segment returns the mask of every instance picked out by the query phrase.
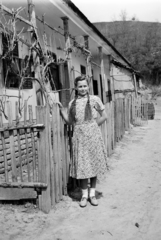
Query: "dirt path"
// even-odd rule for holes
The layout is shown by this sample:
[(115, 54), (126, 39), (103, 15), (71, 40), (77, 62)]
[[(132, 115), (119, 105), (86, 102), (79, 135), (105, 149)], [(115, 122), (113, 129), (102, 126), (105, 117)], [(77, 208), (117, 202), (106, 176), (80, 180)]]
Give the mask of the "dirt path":
[(99, 207), (94, 207), (89, 204), (85, 209), (80, 208), (77, 201), (72, 201), (70, 197), (65, 197), (61, 203), (47, 215), (34, 209), (11, 206), (0, 206), (0, 240), (161, 240), (161, 149), (161, 99), (156, 106), (157, 110), (155, 120), (151, 121), (146, 125), (132, 129), (131, 134), (126, 134), (124, 138), (118, 145), (112, 157), (110, 158), (109, 163), (111, 169), (105, 182), (98, 184), (97, 193), (99, 200)]

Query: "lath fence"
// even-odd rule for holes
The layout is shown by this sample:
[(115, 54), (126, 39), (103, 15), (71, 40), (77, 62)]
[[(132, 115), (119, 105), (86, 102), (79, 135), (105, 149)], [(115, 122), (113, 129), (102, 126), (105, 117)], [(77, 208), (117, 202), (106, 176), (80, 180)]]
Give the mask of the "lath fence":
[[(18, 121), (18, 108), (16, 111), (15, 121), (13, 121), (11, 108), (8, 102), (8, 114), (9, 120), (8, 124), (4, 126), (2, 119), (2, 115), (0, 112), (0, 200), (11, 200), (27, 198), (38, 198), (39, 206), (40, 209), (45, 212), (49, 212), (52, 206), (53, 206), (62, 199), (63, 195), (67, 195), (67, 186), (69, 179), (70, 158), (72, 157), (72, 126), (67, 126), (64, 122), (60, 114), (58, 104), (53, 104), (52, 110), (47, 106), (40, 106), (36, 107), (36, 120), (33, 121), (32, 106), (27, 106), (27, 101), (24, 110), (24, 123)], [(147, 103), (142, 99), (124, 98), (126, 99), (118, 99), (114, 102), (107, 103), (105, 107), (108, 117), (108, 121), (104, 124), (101, 127), (103, 138), (108, 152), (108, 156), (110, 156), (115, 148), (115, 144), (122, 138), (126, 130), (130, 130), (130, 124), (138, 125), (147, 122)], [(27, 119), (27, 110), (29, 113), (29, 119)]]
[(48, 213), (52, 206), (53, 206), (62, 199), (63, 195), (67, 195), (67, 187), (69, 175), (69, 166), (71, 154), (72, 140), (71, 142), (72, 134), (72, 127), (65, 125), (59, 111), (59, 108), (57, 104), (53, 104), (52, 110), (49, 112), (48, 106), (37, 107), (37, 123), (42, 124), (45, 126), (44, 130), (40, 132), (40, 135), (38, 139), (38, 153), (39, 165), (40, 173), (39, 171), (40, 176), (39, 181), (42, 182), (47, 183), (47, 189), (42, 189), (42, 193), (39, 196), (39, 208)]
[(108, 117), (108, 119), (106, 123), (102, 125), (101, 130), (102, 130), (102, 134), (106, 148), (107, 148), (108, 155), (109, 157), (112, 153), (114, 149), (117, 142), (121, 140), (125, 133), (125, 131), (129, 131), (131, 128), (131, 123), (135, 126), (141, 126), (145, 124), (147, 124), (148, 118), (148, 101), (141, 97), (134, 98), (136, 97), (129, 96), (131, 97), (123, 98), (119, 98), (114, 101), (116, 102), (111, 102), (106, 104), (105, 107), (106, 112)]
[(143, 125), (148, 122), (148, 101), (141, 97), (137, 97), (139, 98), (134, 99), (134, 106), (135, 110), (134, 108), (135, 115), (133, 123), (135, 126), (139, 126)]
[(8, 123), (3, 124), (2, 112), (0, 112), (0, 200), (15, 200), (28, 198), (28, 199), (37, 197), (37, 193), (34, 188), (44, 188), (48, 184), (39, 182), (38, 173), (39, 169), (38, 168), (37, 140), (38, 133), (43, 127), (43, 125), (37, 124), (33, 121), (33, 117), (32, 106), (28, 106), (29, 115), (29, 119), (27, 122), (27, 102), (25, 102), (24, 109), (24, 122), (19, 122), (18, 108), (18, 104), (16, 101), (16, 116), (13, 118), (17, 120), (13, 120), (11, 102), (6, 102), (7, 107), (7, 111)]

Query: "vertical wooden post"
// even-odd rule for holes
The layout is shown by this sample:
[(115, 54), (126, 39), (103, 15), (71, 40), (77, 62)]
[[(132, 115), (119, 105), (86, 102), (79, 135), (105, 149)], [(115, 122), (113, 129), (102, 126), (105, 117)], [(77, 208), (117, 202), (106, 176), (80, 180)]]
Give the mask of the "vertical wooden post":
[(56, 114), (57, 118), (57, 122), (58, 126), (57, 124), (58, 130), (57, 136), (58, 146), (57, 144), (58, 148), (58, 159), (59, 159), (58, 163), (59, 171), (58, 170), (59, 174), (59, 189), (60, 199), (62, 199), (62, 151), (61, 136), (60, 138), (61, 132), (61, 126), (60, 113), (58, 105), (57, 106), (57, 110)]
[(123, 98), (123, 122), (124, 134), (126, 130), (126, 98)]
[[(29, 154), (28, 139), (28, 130), (27, 128), (23, 131), (25, 131), (25, 138), (26, 150), (27, 164), (28, 179), (29, 183), (31, 181), (30, 170)], [(27, 125), (27, 100), (25, 100), (24, 105), (24, 125)]]
[[(69, 24), (68, 19), (69, 21), (68, 17), (65, 16), (65, 17), (60, 18), (63, 20), (64, 30), (65, 45), (66, 51), (68, 48), (69, 50), (71, 46), (69, 32)], [(73, 70), (72, 61), (72, 53), (69, 51), (67, 51), (66, 54), (67, 63), (68, 67), (68, 71), (70, 82), (70, 88), (74, 88)], [(70, 97), (73, 97), (73, 93), (72, 96)], [(72, 93), (72, 90), (71, 91)]]
[(135, 91), (136, 99), (137, 97), (137, 91), (136, 78), (135, 73), (133, 73), (134, 83)]
[[(13, 182), (17, 181), (17, 172), (16, 165), (15, 152), (14, 137), (14, 132), (15, 131), (11, 130), (9, 132), (10, 143), (11, 153), (11, 157), (12, 173), (12, 180)], [(12, 111), (11, 102), (9, 101), (7, 101), (7, 106), (8, 118), (8, 122), (9, 120), (8, 126), (11, 127), (13, 123), (12, 118), (13, 120)]]
[[(28, 4), (28, 10), (29, 20), (33, 25), (33, 30), (34, 28), (35, 32), (37, 32), (36, 29), (36, 19), (35, 6), (33, 2), (33, 0), (27, 0)], [(38, 84), (37, 81), (34, 81), (33, 87), (35, 88), (35, 93), (37, 97), (37, 101), (39, 102), (39, 105), (43, 105), (43, 99), (42, 92), (37, 90), (41, 89), (40, 88), (39, 82)], [(35, 77), (39, 79), (40, 79), (40, 70), (39, 65), (38, 63), (35, 71)], [(39, 57), (38, 57), (36, 52), (34, 50), (33, 55), (33, 61), (39, 63)], [(31, 39), (31, 43), (32, 45), (35, 41), (35, 34), (32, 30), (31, 32), (31, 36), (30, 34)]]
[[(92, 72), (90, 58), (92, 57), (90, 56), (91, 55), (87, 56), (87, 74), (90, 80), (89, 84), (90, 90), (90, 94), (93, 94), (93, 85)], [(86, 49), (89, 50), (89, 37), (90, 36), (86, 35), (84, 37), (84, 44)]]
[(65, 148), (65, 152), (66, 166), (66, 184), (68, 184), (69, 174), (69, 166), (70, 158), (70, 154), (69, 149), (70, 151), (68, 144), (69, 144), (68, 133), (68, 127), (65, 123), (64, 128), (64, 134)]
[(39, 173), (39, 179), (38, 179), (40, 182), (47, 183), (47, 187), (46, 189), (42, 189), (42, 193), (39, 197), (39, 208), (43, 211), (47, 213), (50, 211), (51, 207), (51, 196), (50, 177), (50, 151), (51, 151), (50, 147), (51, 145), (49, 141), (49, 134), (51, 134), (49, 126), (50, 122), (49, 106), (39, 106), (37, 108), (36, 106), (36, 111), (37, 123), (41, 123), (45, 126), (44, 130), (40, 132), (40, 136), (38, 139), (38, 153)]
[(28, 10), (29, 18), (29, 22), (30, 20), (35, 27), (36, 25), (36, 18), (35, 11), (35, 7), (33, 3), (33, 0), (27, 0), (28, 4)]
[(100, 47), (102, 46), (98, 47), (99, 51), (100, 62), (101, 70), (102, 81), (103, 89), (103, 99), (104, 105), (106, 103), (106, 99), (105, 86), (105, 80), (104, 67), (103, 56), (102, 47)]
[(54, 185), (55, 186), (54, 189), (56, 191), (52, 191), (52, 205), (56, 204), (55, 203), (55, 202), (59, 202), (60, 198), (59, 183), (59, 160), (58, 143), (57, 139), (58, 137), (58, 130), (57, 113), (57, 107), (59, 107), (55, 104), (53, 104), (52, 113), (52, 120), (53, 138), (53, 160), (52, 171), (52, 175), (56, 176), (53, 178), (52, 179), (52, 189)]
[(114, 148), (116, 145), (116, 99), (114, 102)]
[[(5, 176), (5, 181), (8, 182), (9, 182), (8, 173), (8, 165), (6, 151), (5, 141), (4, 136), (4, 132), (1, 132), (0, 135), (2, 142), (2, 146), (4, 158), (4, 162)], [(3, 125), (2, 112), (0, 110), (0, 126), (2, 129)]]
[(61, 122), (61, 137), (62, 153), (62, 171), (63, 187), (63, 194), (66, 195), (67, 195), (67, 180), (66, 176), (67, 166), (66, 148), (65, 147), (65, 132), (64, 123), (62, 117), (60, 118)]
[[(20, 131), (18, 128), (17, 133), (17, 139), (18, 145), (19, 159), (20, 173), (20, 178), (23, 183), (23, 179), (22, 164), (22, 160), (21, 145), (20, 135)], [(16, 126), (19, 122), (18, 111), (18, 103), (16, 100), (15, 105), (15, 111), (16, 117), (15, 115), (16, 121)]]
[[(36, 181), (37, 180), (36, 175), (36, 156), (35, 141), (34, 134), (34, 130), (32, 127), (30, 131), (31, 136), (32, 148), (32, 158), (33, 174), (33, 181)], [(29, 123), (32, 124), (33, 124), (33, 116), (32, 105), (30, 105), (28, 106), (29, 118)]]
[[(2, 96), (3, 92), (4, 83), (3, 70), (3, 61), (1, 57), (0, 62), (0, 93)], [(3, 53), (2, 38), (2, 34), (0, 34), (0, 55), (4, 54)]]

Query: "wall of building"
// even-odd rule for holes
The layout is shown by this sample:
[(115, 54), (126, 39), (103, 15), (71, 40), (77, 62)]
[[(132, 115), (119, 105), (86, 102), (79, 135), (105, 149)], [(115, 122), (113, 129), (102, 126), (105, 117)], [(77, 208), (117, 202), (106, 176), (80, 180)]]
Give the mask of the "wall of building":
[[(100, 59), (98, 48), (99, 46), (96, 41), (91, 40), (93, 41), (91, 46), (89, 44), (89, 51), (91, 47), (96, 50), (91, 60), (97, 64), (92, 66), (93, 74), (93, 79), (97, 81), (98, 89), (98, 95), (102, 100), (104, 94), (104, 103), (106, 103), (106, 94), (109, 89), (109, 85), (108, 81), (110, 81), (110, 87), (113, 94), (114, 90), (122, 91), (126, 89), (133, 89), (133, 86), (131, 78), (131, 73), (122, 68), (118, 68), (113, 65), (110, 72), (110, 60), (107, 52), (105, 55), (103, 52), (103, 60), (104, 64), (103, 75), (101, 74)], [(56, 54), (57, 61), (64, 60), (66, 59), (66, 51), (65, 39), (63, 35), (63, 20), (59, 17), (57, 17), (56, 22), (52, 22), (52, 27), (58, 29), (60, 33), (58, 33), (48, 27), (38, 20), (36, 20), (37, 30), (38, 35), (42, 49), (47, 50), (47, 49)], [(81, 74), (81, 70), (80, 65), (87, 67), (86, 59), (79, 49), (74, 49), (71, 55), (71, 65), (73, 68), (73, 78), (69, 81), (73, 81), (75, 77)], [(28, 99), (28, 105), (32, 103), (35, 119), (35, 107), (37, 103), (35, 91), (36, 92), (40, 86), (36, 83), (33, 84), (33, 89), (27, 90), (22, 90), (21, 93), (22, 97), (21, 100), (23, 105), (23, 101)], [(18, 21), (17, 30), (21, 31), (24, 26), (24, 30), (21, 36), (24, 40), (30, 43), (31, 39), (30, 27)], [(27, 46), (19, 41), (19, 57), (23, 59), (27, 55), (29, 54), (29, 50)], [(6, 94), (11, 95), (18, 96), (18, 89), (6, 89)], [(80, 38), (82, 43), (83, 43), (82, 29), (77, 26), (76, 30), (77, 34), (76, 39)], [(18, 99), (13, 97), (7, 99), (12, 102), (13, 108), (13, 114), (15, 117), (15, 103), (17, 100)], [(3, 86), (1, 89), (1, 93), (4, 91), (4, 87), (3, 70), (0, 81)], [(45, 16), (45, 21), (51, 19), (51, 16)], [(114, 95), (117, 97), (123, 97), (122, 93)], [(69, 31), (73, 23), (69, 20)], [(54, 99), (56, 97), (53, 92), (52, 94)], [(101, 86), (101, 82), (100, 78), (102, 78), (102, 88)], [(2, 63), (1, 65), (1, 71), (2, 69)], [(42, 8), (42, 12), (44, 11)], [(36, 3), (35, 8), (36, 10)], [(80, 30), (80, 37), (79, 35)], [(97, 49), (97, 55), (96, 53)]]
[(123, 98), (125, 97), (124, 93), (127, 91), (131, 92), (130, 93), (134, 91), (134, 86), (132, 73), (128, 70), (124, 68), (121, 68), (112, 64), (111, 69), (111, 76), (113, 83), (115, 95), (115, 99), (119, 98)]

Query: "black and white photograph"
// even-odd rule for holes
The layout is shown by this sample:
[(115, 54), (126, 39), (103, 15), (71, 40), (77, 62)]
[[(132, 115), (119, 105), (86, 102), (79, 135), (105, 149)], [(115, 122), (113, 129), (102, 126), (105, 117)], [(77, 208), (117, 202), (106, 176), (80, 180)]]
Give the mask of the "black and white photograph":
[(0, 0), (0, 240), (161, 240), (161, 0), (156, 0), (54, 0)]

